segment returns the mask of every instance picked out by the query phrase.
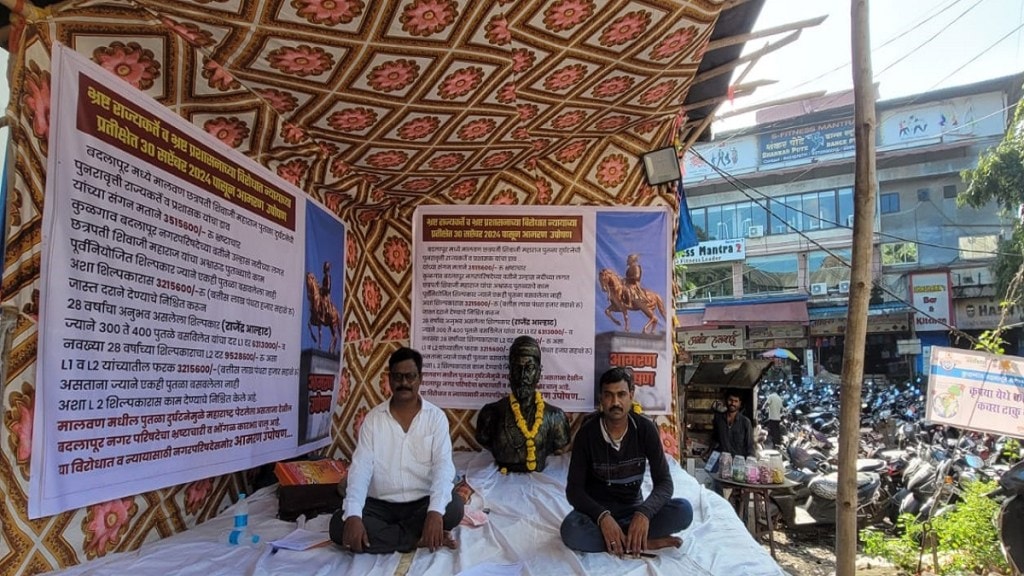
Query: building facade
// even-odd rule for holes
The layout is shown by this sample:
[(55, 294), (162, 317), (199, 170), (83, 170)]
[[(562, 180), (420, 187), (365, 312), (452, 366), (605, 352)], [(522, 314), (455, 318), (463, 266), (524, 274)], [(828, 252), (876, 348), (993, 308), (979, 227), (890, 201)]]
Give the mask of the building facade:
[[(805, 374), (819, 366), (835, 374), (841, 371), (848, 300), (854, 211), (854, 117), (850, 98), (838, 97), (828, 106), (820, 99), (781, 109), (769, 110), (770, 121), (693, 146), (686, 154), (684, 182), (691, 217), (702, 243), (676, 255), (678, 337), (684, 361), (694, 365), (703, 359), (755, 357), (772, 348), (783, 347), (797, 354)], [(877, 103), (877, 206), (873, 221), (872, 287), (864, 370), (869, 377), (896, 382), (920, 372), (933, 345), (969, 347), (970, 337), (997, 326), (1001, 316), (989, 269), (999, 238), (1012, 231), (1012, 221), (1001, 215), (995, 205), (982, 210), (957, 206), (956, 197), (965, 187), (960, 171), (975, 167), (982, 152), (1001, 142), (1021, 93), (1022, 76), (1014, 76)], [(1006, 353), (1019, 353), (1020, 328), (1008, 331)], [(1013, 309), (1009, 322), (1020, 322), (1021, 313)]]

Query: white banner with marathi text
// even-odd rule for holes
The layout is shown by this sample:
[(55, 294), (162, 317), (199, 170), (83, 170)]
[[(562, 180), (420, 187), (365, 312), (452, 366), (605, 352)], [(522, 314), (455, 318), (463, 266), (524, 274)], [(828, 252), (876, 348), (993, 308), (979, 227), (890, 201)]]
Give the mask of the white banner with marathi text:
[[(340, 366), (340, 340), (317, 336), (312, 328), (334, 304), (341, 309), (341, 291), (319, 300), (320, 287), (343, 280), (344, 225), (333, 216), (306, 201), (301, 192), (73, 51), (57, 43), (52, 51), (53, 102), (43, 226), (40, 331), (29, 509), (31, 518), (243, 469), (308, 452), (326, 445)], [(332, 246), (308, 247), (306, 241), (314, 237)]]
[[(631, 367), (634, 371), (635, 397), (649, 413), (670, 412), (672, 365), (670, 286), (672, 217), (666, 208), (627, 208), (504, 206), (420, 206), (414, 216), (413, 344), (424, 354), (424, 380), (420, 391), (432, 402), (446, 408), (476, 409), (508, 393), (508, 347), (518, 335), (530, 335), (540, 342), (543, 355), (540, 389), (551, 403), (569, 412), (588, 412), (595, 408), (597, 378), (611, 366)], [(630, 264), (640, 269), (639, 279), (626, 273)]]

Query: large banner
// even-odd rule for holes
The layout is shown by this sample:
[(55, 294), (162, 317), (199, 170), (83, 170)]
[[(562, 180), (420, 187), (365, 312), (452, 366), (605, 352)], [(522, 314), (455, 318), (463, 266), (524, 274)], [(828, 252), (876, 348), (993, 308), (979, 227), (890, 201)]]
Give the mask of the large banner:
[[(447, 408), (475, 409), (508, 394), (508, 347), (518, 335), (531, 335), (539, 341), (543, 351), (541, 389), (548, 401), (569, 412), (586, 412), (595, 409), (597, 377), (612, 365), (633, 368), (637, 399), (649, 413), (670, 412), (672, 360), (670, 290), (672, 214), (664, 208), (632, 208), (484, 206), (421, 206), (415, 212), (413, 226), (415, 273), (412, 300), (412, 342), (424, 355), (424, 380), (420, 391), (432, 402)], [(643, 274), (635, 283), (637, 265)]]
[(1014, 356), (996, 355), (978, 351), (954, 349), (932, 346), (930, 359), (927, 404), (927, 422), (954, 426), (970, 430), (1024, 438), (1024, 359)]
[(53, 95), (42, 252), (41, 312), (29, 512), (32, 519), (106, 500), (222, 474), (305, 453), (328, 444), (330, 414), (340, 368), (344, 225), (325, 211), (306, 202), (302, 193), (69, 49), (56, 44), (53, 54)]

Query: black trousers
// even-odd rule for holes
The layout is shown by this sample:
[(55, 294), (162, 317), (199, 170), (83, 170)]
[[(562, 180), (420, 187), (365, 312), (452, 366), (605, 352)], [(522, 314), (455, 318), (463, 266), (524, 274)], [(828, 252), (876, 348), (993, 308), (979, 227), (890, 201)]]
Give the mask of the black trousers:
[[(370, 543), (363, 551), (376, 554), (387, 554), (395, 552), (408, 552), (414, 550), (421, 537), (429, 506), (429, 496), (411, 502), (395, 503), (368, 497), (363, 508), (362, 520)], [(463, 498), (453, 491), (451, 501), (446, 508), (442, 521), (444, 530), (450, 531), (461, 522), (464, 512)], [(331, 540), (342, 546), (344, 523), (342, 510), (337, 510), (332, 517), (329, 532)]]
[(780, 420), (767, 420), (767, 429), (769, 437), (772, 441), (774, 448), (779, 449), (781, 446), (783, 441), (783, 437)]

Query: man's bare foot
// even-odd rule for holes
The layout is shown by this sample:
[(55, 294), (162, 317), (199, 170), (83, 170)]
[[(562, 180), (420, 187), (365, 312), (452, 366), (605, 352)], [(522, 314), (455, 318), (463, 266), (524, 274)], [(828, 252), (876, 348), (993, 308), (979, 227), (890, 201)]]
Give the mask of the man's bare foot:
[(675, 536), (668, 536), (668, 537), (648, 539), (647, 546), (648, 550), (654, 550), (668, 548), (679, 548), (682, 543), (682, 539)]
[[(442, 545), (446, 548), (453, 550), (458, 549), (458, 542), (454, 538), (450, 531), (445, 531), (443, 534), (443, 540)], [(417, 547), (424, 548), (422, 547), (427, 547), (421, 537), (421, 541), (417, 542)]]

